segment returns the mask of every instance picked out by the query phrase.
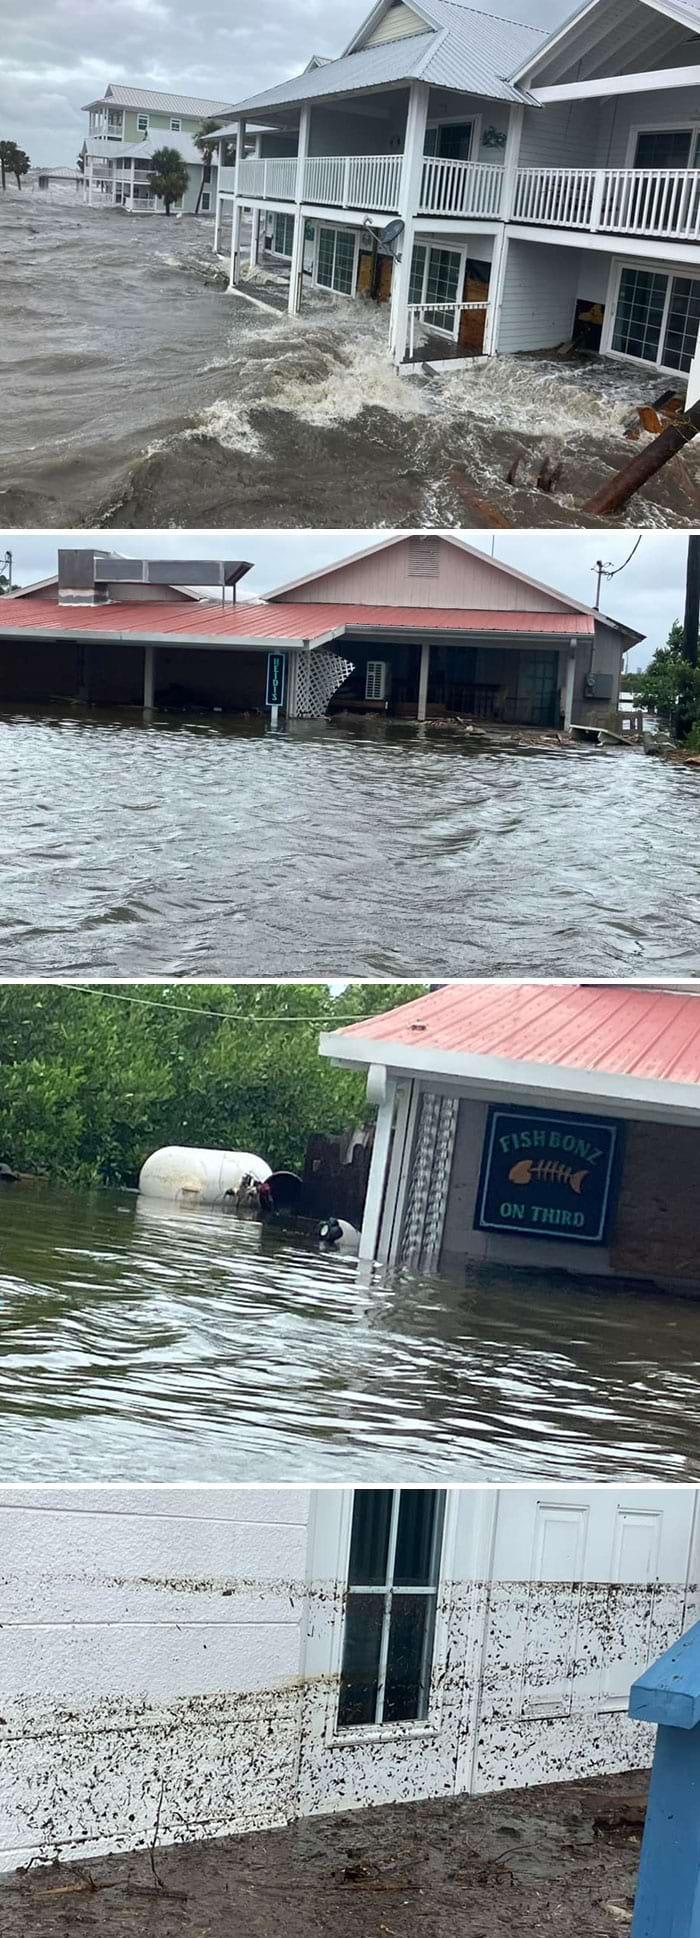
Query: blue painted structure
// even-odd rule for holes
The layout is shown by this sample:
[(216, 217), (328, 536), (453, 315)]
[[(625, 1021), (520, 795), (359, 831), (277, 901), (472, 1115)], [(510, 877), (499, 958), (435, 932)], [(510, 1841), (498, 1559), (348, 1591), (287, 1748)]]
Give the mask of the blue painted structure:
[(631, 1686), (629, 1710), (630, 1717), (658, 1725), (631, 1938), (700, 1938), (700, 1622), (695, 1624)]

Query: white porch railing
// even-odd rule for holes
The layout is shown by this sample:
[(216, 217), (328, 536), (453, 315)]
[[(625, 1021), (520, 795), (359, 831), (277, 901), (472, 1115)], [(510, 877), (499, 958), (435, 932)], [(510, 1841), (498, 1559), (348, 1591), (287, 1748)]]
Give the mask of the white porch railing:
[(605, 233), (695, 240), (700, 238), (700, 169), (656, 170), (617, 169), (611, 170), (583, 169), (522, 168), (518, 171), (512, 219), (542, 226), (567, 227)]
[(409, 361), (414, 359), (416, 339), (416, 324), (422, 324), (434, 328), (458, 342), (461, 318), (464, 313), (480, 311), (486, 313), (489, 303), (485, 300), (474, 302), (426, 302), (408, 305), (408, 351)]
[(503, 184), (503, 169), (501, 165), (463, 162), (433, 157), (424, 160), (420, 200), (417, 213), (422, 214), (444, 214), (456, 216), (490, 218), (499, 217)]
[[(309, 156), (304, 165), (303, 196), (305, 203), (330, 208), (350, 208), (369, 213), (390, 213), (398, 211), (402, 158), (400, 153), (375, 156)], [(504, 172), (500, 165), (461, 162), (426, 156), (424, 163), (418, 213), (494, 219), (500, 212)], [(296, 159), (268, 160), (248, 158), (241, 165), (240, 190), (247, 198), (294, 200), (296, 187)]]

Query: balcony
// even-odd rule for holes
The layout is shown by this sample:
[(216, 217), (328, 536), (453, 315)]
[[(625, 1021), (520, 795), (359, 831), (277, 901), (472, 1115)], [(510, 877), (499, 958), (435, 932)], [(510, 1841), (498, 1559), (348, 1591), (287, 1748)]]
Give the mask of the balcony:
[(670, 170), (539, 168), (519, 169), (511, 220), (543, 227), (571, 229), (612, 235), (697, 241), (700, 237), (700, 169), (678, 169)]
[[(392, 214), (398, 211), (402, 157), (400, 153), (375, 156), (352, 156), (308, 157), (304, 166), (303, 203), (330, 209)], [(435, 157), (424, 158), (418, 215), (445, 215), (459, 218), (494, 219), (500, 214), (504, 170), (496, 164), (462, 163)], [(264, 202), (295, 200), (297, 161), (293, 158), (244, 159), (240, 167), (240, 192), (247, 200)]]

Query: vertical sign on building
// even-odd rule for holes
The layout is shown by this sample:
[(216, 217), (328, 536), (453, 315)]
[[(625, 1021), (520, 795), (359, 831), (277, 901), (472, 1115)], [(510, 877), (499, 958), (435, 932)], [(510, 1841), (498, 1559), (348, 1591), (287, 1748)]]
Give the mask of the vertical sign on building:
[(266, 703), (267, 708), (280, 707), (284, 701), (286, 686), (287, 656), (283, 653), (269, 653), (267, 661)]
[(615, 1120), (528, 1109), (493, 1108), (489, 1111), (475, 1218), (475, 1229), (601, 1246), (607, 1243), (616, 1203), (623, 1142), (623, 1124)]

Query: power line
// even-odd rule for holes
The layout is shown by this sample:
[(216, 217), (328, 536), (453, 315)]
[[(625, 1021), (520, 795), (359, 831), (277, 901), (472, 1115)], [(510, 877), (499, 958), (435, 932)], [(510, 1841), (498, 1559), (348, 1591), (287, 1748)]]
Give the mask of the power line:
[(189, 1016), (197, 1015), (218, 1020), (282, 1026), (307, 1024), (320, 1025), (331, 1023), (348, 1024), (365, 1020), (362, 1016), (352, 1015), (339, 1017), (335, 1014), (301, 1014), (297, 1016), (257, 1015), (252, 1012), (219, 1011), (209, 1007), (165, 1002), (154, 999), (130, 996), (100, 987), (65, 981), (61, 987), (76, 990), (85, 995), (173, 1013), (183, 1013)]

